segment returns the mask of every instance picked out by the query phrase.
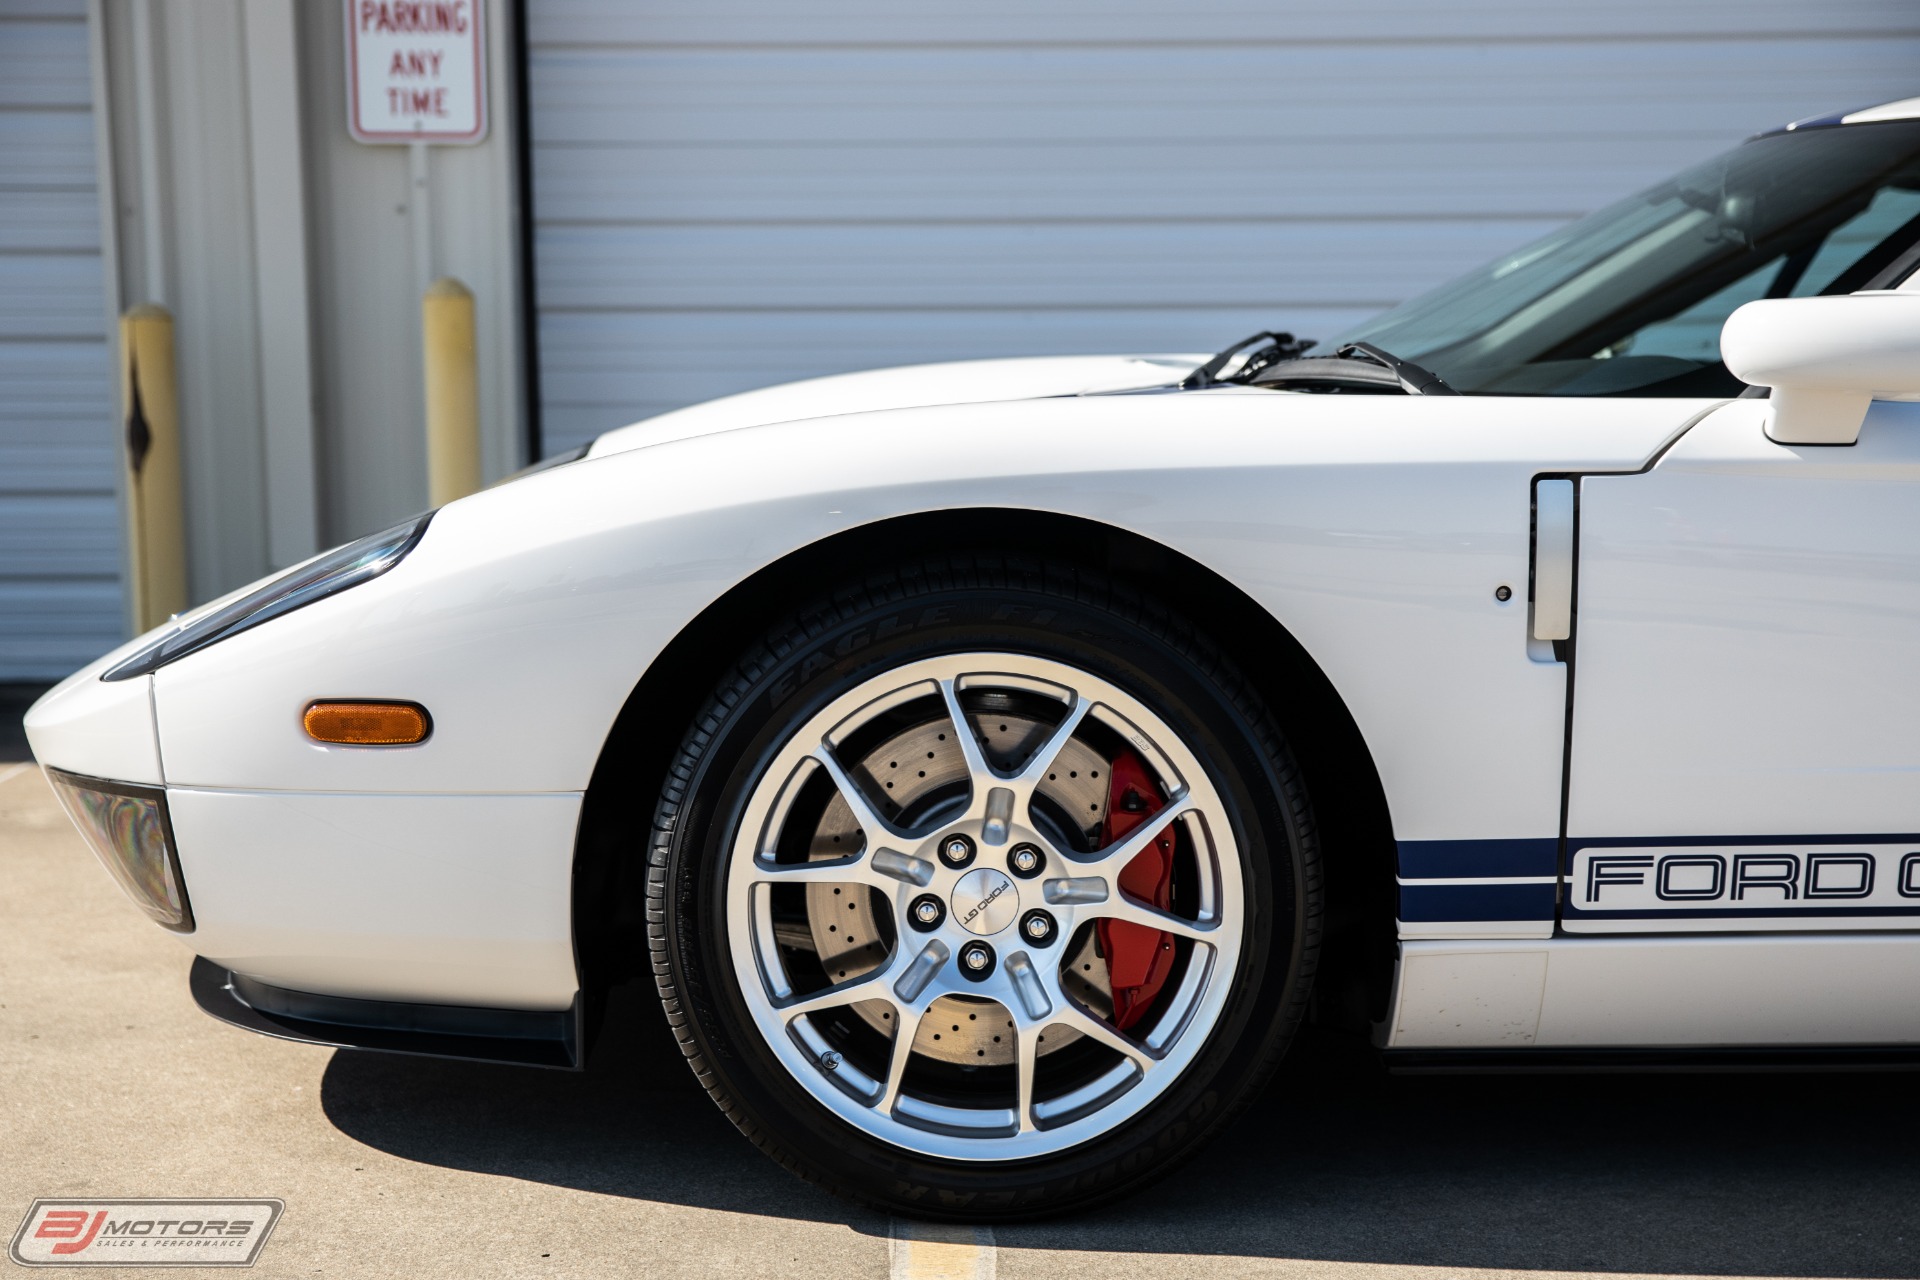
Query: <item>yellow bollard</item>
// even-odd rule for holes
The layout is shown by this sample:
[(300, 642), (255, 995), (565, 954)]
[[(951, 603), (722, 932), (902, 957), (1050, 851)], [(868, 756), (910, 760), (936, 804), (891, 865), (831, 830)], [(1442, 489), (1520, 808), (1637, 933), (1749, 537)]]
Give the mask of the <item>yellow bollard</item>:
[(480, 465), (475, 314), (473, 294), (455, 278), (441, 278), (428, 287), (422, 303), (424, 372), (430, 506), (438, 507), (480, 489)]
[(187, 606), (187, 588), (182, 478), (172, 316), (164, 307), (149, 304), (131, 308), (121, 318), (121, 369), (131, 596), (137, 630), (150, 630)]

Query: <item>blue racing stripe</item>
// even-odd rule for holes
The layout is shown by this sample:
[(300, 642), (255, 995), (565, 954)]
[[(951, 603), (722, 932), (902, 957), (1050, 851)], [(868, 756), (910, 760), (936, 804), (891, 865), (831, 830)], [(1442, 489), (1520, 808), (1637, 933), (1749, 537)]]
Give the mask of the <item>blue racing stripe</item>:
[(1506, 885), (1399, 885), (1399, 919), (1405, 922), (1469, 921), (1553, 921), (1556, 913), (1557, 884)]
[[(1408, 879), (1471, 878), (1534, 876), (1554, 876), (1559, 874), (1559, 842), (1557, 838), (1537, 839), (1398, 841), (1399, 876)], [(1462, 919), (1507, 917), (1456, 917)]]

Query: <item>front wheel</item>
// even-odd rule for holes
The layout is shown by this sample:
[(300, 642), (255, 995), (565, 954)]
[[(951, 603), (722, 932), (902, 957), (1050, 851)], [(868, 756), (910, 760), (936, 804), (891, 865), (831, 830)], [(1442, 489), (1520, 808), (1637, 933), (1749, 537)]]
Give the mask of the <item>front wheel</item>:
[(920, 1216), (1001, 1220), (1086, 1206), (1127, 1192), (1166, 1172), (1220, 1129), (1274, 1067), (1306, 1002), (1319, 929), (1319, 873), (1308, 805), (1287, 750), (1260, 702), (1212, 646), (1153, 606), (1083, 572), (982, 559), (916, 568), (836, 595), (746, 653), (686, 739), (657, 814), (649, 918), (657, 982), (684, 1051), (715, 1100), (751, 1138), (794, 1171), (881, 1208)]

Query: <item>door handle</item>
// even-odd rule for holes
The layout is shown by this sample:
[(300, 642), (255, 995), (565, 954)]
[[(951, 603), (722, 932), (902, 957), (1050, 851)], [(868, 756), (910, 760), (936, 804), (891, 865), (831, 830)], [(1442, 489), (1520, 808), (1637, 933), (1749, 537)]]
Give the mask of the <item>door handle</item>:
[(1540, 479), (1535, 483), (1531, 596), (1532, 608), (1532, 634), (1535, 640), (1562, 641), (1571, 638), (1574, 582), (1576, 482), (1569, 479)]

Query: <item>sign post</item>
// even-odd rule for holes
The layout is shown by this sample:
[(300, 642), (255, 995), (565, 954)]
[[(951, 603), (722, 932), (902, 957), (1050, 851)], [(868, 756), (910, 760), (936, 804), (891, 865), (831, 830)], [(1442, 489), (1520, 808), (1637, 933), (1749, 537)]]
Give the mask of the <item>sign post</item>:
[(423, 360), (430, 501), (436, 506), (479, 489), (479, 404), (474, 296), (455, 279), (434, 280), (430, 146), (471, 145), (483, 142), (488, 130), (484, 0), (345, 0), (349, 133), (358, 143), (407, 145), (410, 194), (406, 210), (412, 232), (414, 270), (423, 292)]

